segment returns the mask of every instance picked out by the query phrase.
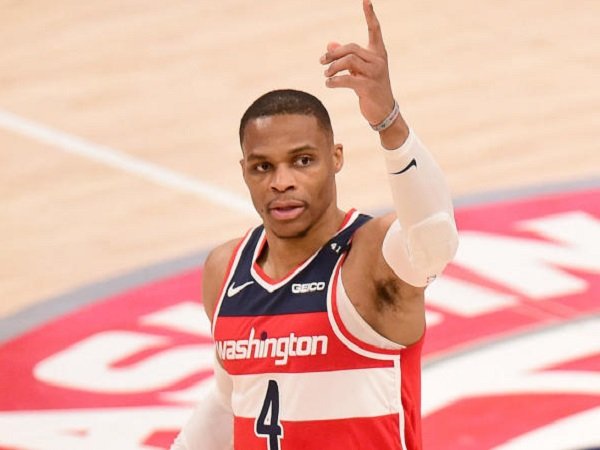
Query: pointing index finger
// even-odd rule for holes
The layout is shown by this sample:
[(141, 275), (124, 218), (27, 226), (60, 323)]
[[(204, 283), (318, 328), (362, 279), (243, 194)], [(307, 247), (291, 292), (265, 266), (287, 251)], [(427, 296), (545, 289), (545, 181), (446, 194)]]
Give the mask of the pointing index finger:
[(371, 0), (363, 0), (363, 9), (368, 29), (369, 41), (369, 47), (376, 49), (384, 49), (383, 38), (379, 21), (375, 13), (373, 5)]

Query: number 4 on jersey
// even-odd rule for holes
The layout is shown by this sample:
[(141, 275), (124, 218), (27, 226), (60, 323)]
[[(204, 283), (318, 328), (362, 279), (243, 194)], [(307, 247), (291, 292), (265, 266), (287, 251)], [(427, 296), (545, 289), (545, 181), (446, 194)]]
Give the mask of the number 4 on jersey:
[(280, 445), (279, 441), (283, 436), (283, 429), (279, 421), (279, 390), (276, 380), (269, 380), (267, 391), (260, 413), (255, 423), (255, 431), (256, 435), (265, 437), (268, 441), (268, 450), (280, 450)]

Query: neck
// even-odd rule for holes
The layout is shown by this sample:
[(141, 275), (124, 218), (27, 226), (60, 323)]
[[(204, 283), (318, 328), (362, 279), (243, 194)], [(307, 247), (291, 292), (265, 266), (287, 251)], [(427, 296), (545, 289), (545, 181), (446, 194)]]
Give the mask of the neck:
[(343, 222), (346, 213), (335, 206), (323, 215), (311, 228), (305, 236), (294, 238), (287, 238), (283, 239), (276, 236), (269, 230), (265, 229), (267, 241), (267, 246), (258, 261), (263, 270), (272, 278), (277, 279), (283, 278), (295, 268), (305, 261), (316, 252), (332, 237), (337, 233)]

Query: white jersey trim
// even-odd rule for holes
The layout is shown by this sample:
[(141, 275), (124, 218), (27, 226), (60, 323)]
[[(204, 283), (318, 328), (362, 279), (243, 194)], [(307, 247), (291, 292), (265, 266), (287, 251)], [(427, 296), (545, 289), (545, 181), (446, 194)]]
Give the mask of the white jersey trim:
[[(397, 388), (394, 398), (399, 417), (399, 430), (402, 449), (407, 450), (406, 444), (405, 427), (405, 414), (404, 407), (402, 403), (402, 387), (401, 350), (406, 347), (402, 346), (397, 349), (397, 353), (384, 353), (373, 352), (362, 348), (348, 339), (340, 329), (333, 312), (333, 301), (340, 302), (337, 298), (339, 291), (339, 286), (336, 292), (333, 292), (333, 287), (338, 285), (334, 282), (338, 276), (341, 282), (341, 266), (343, 262), (343, 258), (341, 258), (333, 272), (329, 287), (327, 298), (328, 306), (328, 316), (330, 324), (335, 334), (342, 343), (348, 348), (355, 353), (375, 359), (386, 360), (392, 360), (394, 364), (395, 381)], [(367, 344), (374, 336), (356, 336), (352, 335)], [(387, 351), (383, 347), (382, 352)], [(346, 322), (342, 324), (346, 327)], [(373, 333), (377, 333), (373, 329)]]
[(399, 414), (399, 429), (401, 444), (403, 450), (407, 450), (405, 431), (405, 416), (404, 409), (402, 401), (402, 374), (400, 358), (394, 362), (395, 371), (397, 378), (396, 382), (399, 389), (397, 400), (399, 404), (400, 413)]
[(381, 353), (364, 349), (357, 345), (346, 337), (341, 330), (334, 316), (333, 307), (333, 301), (336, 296), (333, 292), (334, 282), (335, 278), (339, 275), (340, 270), (343, 259), (339, 260), (334, 269), (328, 289), (327, 298), (328, 308), (327, 306), (327, 311), (330, 324), (334, 332), (338, 338), (347, 348), (360, 355), (375, 359), (392, 361), (400, 359), (400, 350), (396, 353), (387, 353), (383, 348)]
[[(264, 401), (268, 380), (275, 380), (279, 386), (279, 420), (288, 421), (305, 421), (346, 419), (360, 417), (375, 417), (393, 414), (401, 414), (399, 395), (400, 386), (397, 382), (397, 371), (395, 367), (375, 368), (302, 373), (280, 373), (241, 375), (232, 375), (233, 384), (232, 409), (236, 417), (255, 418), (259, 416)], [(236, 392), (243, 392), (243, 395), (236, 395)]]
[(338, 310), (341, 321), (349, 332), (358, 339), (368, 344), (387, 350), (401, 350), (407, 347), (390, 340), (380, 334), (371, 327), (360, 315), (350, 300), (343, 285), (342, 276), (343, 266), (339, 271), (337, 278), (337, 288), (336, 297)]
[[(286, 284), (294, 277), (311, 263), (317, 255), (321, 249), (316, 252), (303, 263), (291, 272), (283, 279), (276, 282), (272, 283), (262, 277), (255, 269), (255, 265), (265, 244), (266, 238), (266, 233), (264, 228), (255, 247), (250, 270), (251, 275), (256, 282), (268, 292), (272, 293)], [(351, 210), (349, 213), (349, 217), (344, 225), (337, 231), (336, 235), (340, 233), (351, 225), (359, 217), (360, 213), (356, 210)]]
[(250, 272), (254, 280), (270, 294), (286, 284), (295, 276), (312, 262), (317, 255), (318, 251), (315, 253), (302, 264), (288, 274), (285, 278), (274, 283), (272, 283), (264, 279), (255, 269), (255, 264), (265, 244), (266, 238), (266, 234), (263, 228), (263, 230), (256, 246), (254, 250), (254, 254), (252, 259)]

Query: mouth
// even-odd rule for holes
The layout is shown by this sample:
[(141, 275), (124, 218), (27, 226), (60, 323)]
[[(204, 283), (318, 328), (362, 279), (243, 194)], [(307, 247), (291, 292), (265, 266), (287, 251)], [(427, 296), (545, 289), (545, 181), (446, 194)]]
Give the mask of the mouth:
[(269, 203), (268, 207), (268, 211), (271, 216), (276, 220), (281, 221), (288, 221), (293, 220), (300, 216), (306, 208), (306, 206), (303, 202), (295, 200), (280, 201), (276, 200)]

